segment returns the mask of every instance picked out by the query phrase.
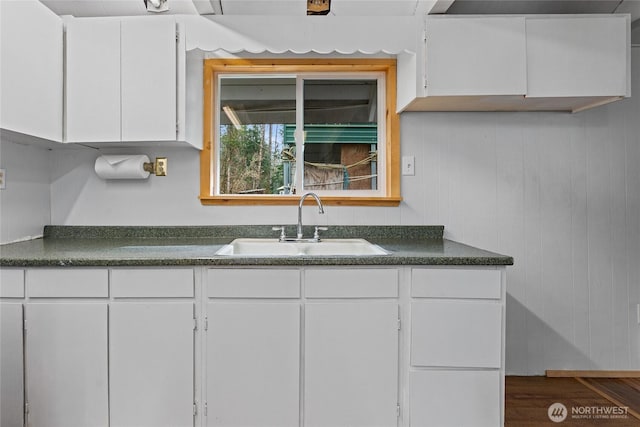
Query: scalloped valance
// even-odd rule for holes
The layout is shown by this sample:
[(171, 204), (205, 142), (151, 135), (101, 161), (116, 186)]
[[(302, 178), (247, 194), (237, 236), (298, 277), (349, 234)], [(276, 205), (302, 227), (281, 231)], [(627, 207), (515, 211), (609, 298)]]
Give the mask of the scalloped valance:
[(364, 17), (270, 16), (213, 16), (209, 17), (189, 17), (187, 24), (186, 46), (187, 50), (199, 49), (206, 52), (221, 51), (236, 54), (243, 52), (254, 54), (270, 53), (275, 54), (361, 54), (370, 55), (377, 54), (396, 55), (409, 52), (415, 52), (420, 35), (421, 22), (413, 16), (386, 17), (370, 16)]

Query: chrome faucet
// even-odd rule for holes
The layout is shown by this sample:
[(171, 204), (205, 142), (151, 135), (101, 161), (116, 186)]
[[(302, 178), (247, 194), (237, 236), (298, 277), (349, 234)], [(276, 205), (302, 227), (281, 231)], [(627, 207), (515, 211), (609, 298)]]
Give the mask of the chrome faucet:
[[(299, 240), (303, 238), (302, 223), (302, 208), (306, 197), (311, 196), (314, 198), (319, 208), (319, 213), (324, 215), (324, 210), (323, 205), (318, 195), (312, 192), (310, 192), (301, 196), (299, 203), (298, 210), (297, 234), (297, 239)], [(316, 236), (313, 237), (317, 240)], [(316, 233), (317, 235), (317, 230)]]

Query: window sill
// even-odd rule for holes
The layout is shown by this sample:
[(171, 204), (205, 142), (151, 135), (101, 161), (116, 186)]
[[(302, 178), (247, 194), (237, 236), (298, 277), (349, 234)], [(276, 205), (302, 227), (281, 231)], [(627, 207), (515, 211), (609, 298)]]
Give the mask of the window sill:
[[(201, 204), (206, 206), (211, 205), (225, 205), (230, 206), (251, 205), (255, 206), (260, 205), (267, 206), (290, 205), (297, 205), (300, 199), (300, 195), (258, 195), (254, 196), (240, 195), (222, 195), (218, 196), (200, 196)], [(335, 206), (365, 206), (388, 207), (398, 207), (403, 198), (399, 197), (368, 197), (326, 196), (321, 198), (324, 205)], [(316, 203), (312, 200), (307, 200), (306, 204)]]

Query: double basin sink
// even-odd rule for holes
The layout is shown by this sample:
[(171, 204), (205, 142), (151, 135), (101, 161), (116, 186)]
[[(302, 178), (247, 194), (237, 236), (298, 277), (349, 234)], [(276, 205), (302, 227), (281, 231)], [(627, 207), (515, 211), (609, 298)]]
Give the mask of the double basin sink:
[(388, 251), (363, 239), (325, 239), (318, 241), (282, 241), (278, 239), (260, 238), (239, 238), (224, 246), (215, 253), (219, 256), (254, 257), (308, 256), (370, 256), (389, 255)]

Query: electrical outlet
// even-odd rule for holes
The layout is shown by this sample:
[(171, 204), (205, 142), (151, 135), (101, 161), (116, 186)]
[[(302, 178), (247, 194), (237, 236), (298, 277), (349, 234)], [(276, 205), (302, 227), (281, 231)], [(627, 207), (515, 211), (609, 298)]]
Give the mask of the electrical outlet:
[(2, 190), (6, 188), (6, 173), (5, 169), (0, 169), (0, 190)]
[(408, 176), (412, 176), (415, 175), (415, 156), (403, 156), (402, 159), (402, 175)]

